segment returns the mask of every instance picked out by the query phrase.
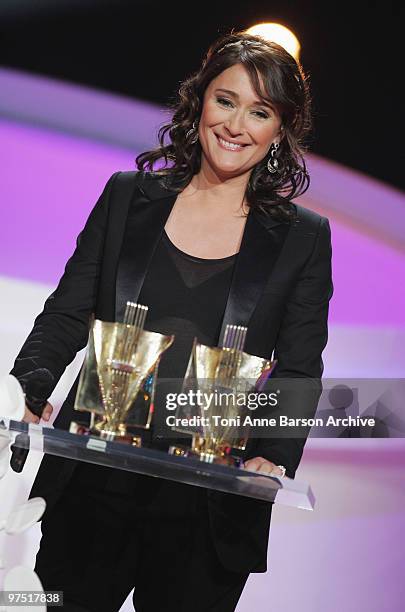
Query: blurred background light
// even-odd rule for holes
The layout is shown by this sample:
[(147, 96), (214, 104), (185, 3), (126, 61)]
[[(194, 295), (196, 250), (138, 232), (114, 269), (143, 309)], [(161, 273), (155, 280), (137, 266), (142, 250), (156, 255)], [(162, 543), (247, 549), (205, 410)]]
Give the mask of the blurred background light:
[(247, 29), (247, 32), (253, 35), (258, 35), (269, 41), (275, 42), (285, 49), (298, 61), (301, 47), (297, 38), (293, 32), (288, 28), (278, 23), (260, 23)]

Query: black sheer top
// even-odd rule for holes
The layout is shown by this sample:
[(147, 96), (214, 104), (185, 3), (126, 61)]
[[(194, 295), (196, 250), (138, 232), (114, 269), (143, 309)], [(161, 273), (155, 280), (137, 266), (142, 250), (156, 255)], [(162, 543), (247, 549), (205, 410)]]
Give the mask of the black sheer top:
[(153, 438), (161, 439), (170, 437), (170, 430), (164, 425), (166, 416), (170, 414), (165, 407), (165, 393), (170, 392), (181, 392), (181, 380), (185, 375), (194, 337), (201, 343), (211, 346), (217, 345), (237, 254), (218, 259), (203, 259), (183, 252), (173, 244), (164, 230), (150, 263), (138, 301), (149, 307), (145, 325), (146, 330), (175, 335), (175, 341), (162, 356), (159, 368), (159, 380), (173, 379), (158, 385), (155, 404), (156, 408), (154, 417)]
[[(179, 432), (174, 432), (165, 424), (166, 416), (170, 414), (166, 409), (165, 400), (167, 392), (180, 392), (182, 380), (185, 374), (195, 335), (200, 342), (212, 346), (217, 345), (237, 254), (219, 259), (204, 259), (184, 253), (174, 245), (164, 231), (151, 260), (138, 301), (149, 307), (144, 329), (165, 334), (175, 334), (175, 341), (163, 355), (159, 367), (159, 379), (161, 383), (157, 385), (151, 440), (153, 447), (167, 450), (170, 444), (191, 442), (191, 437)], [(138, 474), (130, 476), (129, 483), (136, 481), (136, 504), (134, 510), (137, 516), (161, 519), (198, 517), (207, 512), (206, 489), (199, 487)], [(125, 488), (129, 479), (122, 477)]]

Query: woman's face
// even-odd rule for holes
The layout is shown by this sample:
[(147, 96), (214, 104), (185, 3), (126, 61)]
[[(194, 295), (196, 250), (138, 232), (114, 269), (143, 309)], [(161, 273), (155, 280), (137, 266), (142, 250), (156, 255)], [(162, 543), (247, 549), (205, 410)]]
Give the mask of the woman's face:
[[(243, 174), (252, 170), (254, 166), (264, 158), (270, 149), (272, 143), (279, 143), (281, 137), (280, 133), (281, 121), (276, 109), (261, 102), (251, 84), (248, 73), (241, 64), (235, 64), (221, 73), (211, 81), (204, 94), (203, 107), (198, 130), (202, 151), (202, 164), (208, 164), (219, 177), (227, 178)], [(259, 76), (262, 88), (262, 82)]]

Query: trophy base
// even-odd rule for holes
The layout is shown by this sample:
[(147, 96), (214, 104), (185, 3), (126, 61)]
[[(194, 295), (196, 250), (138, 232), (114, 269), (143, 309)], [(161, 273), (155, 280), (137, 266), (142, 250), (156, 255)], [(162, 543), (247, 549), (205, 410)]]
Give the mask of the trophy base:
[(241, 457), (221, 452), (216, 454), (214, 452), (199, 450), (185, 446), (177, 445), (175, 446), (170, 446), (168, 452), (171, 455), (194, 458), (207, 463), (211, 463), (229, 466), (238, 468), (243, 467), (243, 460)]
[(73, 421), (70, 425), (69, 432), (75, 434), (96, 437), (103, 440), (128, 444), (137, 447), (142, 447), (142, 436), (125, 431), (112, 432), (100, 428), (96, 428), (82, 423)]

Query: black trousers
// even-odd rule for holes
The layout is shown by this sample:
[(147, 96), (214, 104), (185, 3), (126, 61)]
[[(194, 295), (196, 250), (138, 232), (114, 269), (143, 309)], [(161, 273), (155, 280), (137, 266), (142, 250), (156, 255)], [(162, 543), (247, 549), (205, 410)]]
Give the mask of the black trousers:
[(225, 568), (218, 559), (210, 533), (205, 489), (86, 463), (82, 463), (76, 470), (62, 496), (41, 522), (42, 536), (35, 567), (45, 590), (58, 590), (64, 593), (64, 607), (54, 609), (75, 612), (117, 612), (134, 586), (133, 602), (136, 612), (230, 612), (234, 611), (249, 575), (236, 573)]

